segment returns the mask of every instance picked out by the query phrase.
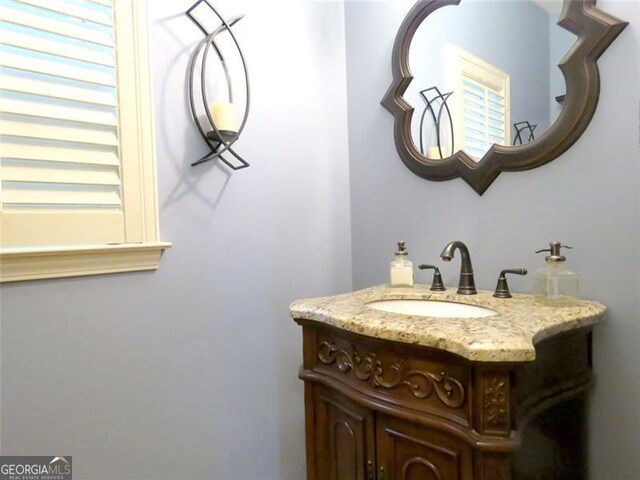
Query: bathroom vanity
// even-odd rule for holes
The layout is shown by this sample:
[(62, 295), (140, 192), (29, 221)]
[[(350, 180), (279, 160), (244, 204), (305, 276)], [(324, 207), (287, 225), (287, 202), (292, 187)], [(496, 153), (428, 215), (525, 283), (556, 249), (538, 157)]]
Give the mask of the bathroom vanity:
[[(489, 292), (460, 296), (451, 290), (436, 293), (418, 284), (413, 288), (375, 287), (343, 295), (296, 301), (290, 307), (291, 316), (303, 327), (303, 364), (299, 373), (305, 384), (307, 480), (567, 480), (586, 478), (586, 393), (592, 381), (591, 356), (591, 329), (603, 316), (606, 308), (597, 302), (581, 301), (577, 306), (557, 308), (537, 305), (531, 296), (515, 294), (509, 299), (497, 299)], [(439, 303), (445, 313), (398, 313), (374, 309), (367, 304), (382, 300), (413, 300), (416, 306)], [(491, 316), (480, 317), (473, 313), (457, 313), (455, 303), (477, 306)]]

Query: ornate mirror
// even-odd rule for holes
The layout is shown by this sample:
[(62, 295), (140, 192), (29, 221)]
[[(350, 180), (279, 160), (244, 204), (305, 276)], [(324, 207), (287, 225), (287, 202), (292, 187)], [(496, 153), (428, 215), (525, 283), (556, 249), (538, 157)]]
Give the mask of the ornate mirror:
[(552, 161), (568, 149), (586, 129), (596, 109), (600, 87), (597, 59), (628, 24), (596, 8), (594, 0), (528, 0), (501, 2), (465, 0), (420, 0), (412, 8), (401, 25), (395, 41), (392, 60), (393, 81), (381, 104), (394, 115), (394, 136), (397, 149), (405, 165), (417, 175), (429, 180), (442, 181), (461, 177), (481, 196), (501, 172), (528, 170)]

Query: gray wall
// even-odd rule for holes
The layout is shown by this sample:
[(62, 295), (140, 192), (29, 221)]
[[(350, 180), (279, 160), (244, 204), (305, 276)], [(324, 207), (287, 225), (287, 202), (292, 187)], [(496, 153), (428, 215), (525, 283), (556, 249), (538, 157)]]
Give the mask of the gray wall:
[(206, 152), (187, 111), (185, 79), (188, 57), (201, 34), (183, 13), (193, 1), (151, 2), (151, 32), (157, 127), (160, 214), (162, 238), (175, 244), (163, 257), (159, 271), (4, 285), (2, 289), (2, 454), (73, 455), (76, 479), (176, 479), (298, 480), (304, 477), (302, 382), (296, 378), (301, 358), (301, 330), (288, 317), (288, 304), (296, 298), (337, 293), (351, 290), (350, 234), (343, 6), (338, 3), (235, 1), (215, 1), (228, 16), (243, 11), (247, 16), (236, 28), (249, 63), (254, 96), (250, 121), (237, 149), (253, 164), (249, 169), (228, 175), (214, 163), (192, 169), (188, 164)]
[[(595, 368), (598, 378), (591, 405), (591, 468), (593, 480), (637, 480), (640, 469), (640, 416), (636, 407), (640, 404), (640, 385), (638, 381), (640, 326), (638, 315), (640, 308), (640, 181), (639, 116), (640, 80), (638, 38), (640, 3), (600, 1), (601, 8), (632, 23), (600, 60), (603, 83), (599, 106), (591, 125), (571, 150), (552, 163), (532, 171), (502, 174), (481, 198), (461, 180), (438, 183), (426, 181), (412, 174), (401, 162), (393, 144), (391, 115), (378, 104), (391, 81), (390, 57), (395, 34), (411, 2), (346, 2), (346, 22), (354, 287), (360, 288), (388, 281), (388, 267), (396, 240), (405, 239), (413, 261), (440, 263), (447, 283), (456, 284), (460, 260), (441, 265), (437, 256), (447, 242), (459, 238), (470, 246), (479, 287), (493, 289), (500, 268), (525, 266), (532, 271), (542, 266), (544, 259), (531, 253), (556, 239), (576, 247), (569, 255), (569, 265), (580, 273), (583, 297), (598, 299), (609, 307), (608, 319), (595, 329)], [(515, 291), (531, 292), (533, 277), (511, 279), (510, 284)], [(418, 273), (418, 280), (427, 284), (431, 276)]]

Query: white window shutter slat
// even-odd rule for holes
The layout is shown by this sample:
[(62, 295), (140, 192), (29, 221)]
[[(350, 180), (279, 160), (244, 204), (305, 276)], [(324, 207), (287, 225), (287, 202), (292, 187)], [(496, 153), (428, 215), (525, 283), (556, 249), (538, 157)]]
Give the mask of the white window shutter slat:
[(32, 74), (26, 74), (5, 68), (0, 77), (0, 90), (9, 91), (65, 100), (80, 102), (97, 105), (113, 107), (117, 107), (117, 100), (115, 94), (115, 89), (100, 87), (82, 82), (70, 82), (54, 77), (44, 77)]
[(111, 7), (113, 4), (113, 0), (87, 0), (91, 3), (95, 3), (97, 5), (102, 5), (106, 7)]
[(8, 182), (48, 183), (109, 186), (120, 187), (120, 181), (118, 167), (79, 164), (56, 162), (31, 161), (7, 158), (1, 160), (1, 166), (3, 173), (3, 181)]
[(62, 162), (95, 165), (108, 165), (117, 167), (120, 165), (117, 147), (113, 146), (101, 147), (97, 145), (86, 145), (74, 143), (50, 142), (40, 139), (39, 140), (4, 137), (0, 143), (0, 157), (17, 159)]
[(0, 134), (28, 138), (54, 140), (106, 146), (118, 146), (118, 138), (115, 128), (103, 128), (88, 126), (82, 123), (74, 124), (71, 122), (40, 121), (39, 119), (14, 119), (7, 115), (3, 115), (0, 119)]
[[(113, 25), (112, 0), (91, 0), (68, 2), (57, 0), (15, 0), (22, 4), (33, 6), (49, 10), (53, 12), (74, 18), (85, 20), (101, 25), (109, 27)], [(109, 8), (94, 8), (97, 6), (103, 6)]]
[(40, 184), (4, 181), (3, 190), (3, 206), (5, 210), (18, 206), (33, 209), (39, 206), (54, 205), (70, 205), (79, 207), (96, 206), (109, 206), (116, 207), (120, 205), (120, 196), (117, 190), (107, 187), (98, 187), (90, 185), (72, 188), (67, 184)]
[(111, 127), (118, 127), (116, 111), (114, 108), (109, 109), (83, 104), (70, 104), (68, 101), (65, 105), (60, 102), (50, 103), (44, 101), (43, 97), (36, 97), (20, 95), (12, 98), (4, 94), (0, 106), (0, 112), (18, 115), (82, 123)]
[(99, 71), (72, 64), (61, 66), (60, 62), (56, 62), (52, 57), (32, 57), (19, 53), (17, 49), (0, 51), (0, 66), (13, 68), (25, 72), (30, 72), (68, 79), (81, 81), (97, 85), (112, 87), (116, 87), (116, 79), (114, 70), (107, 70)]
[(62, 21), (45, 17), (31, 13), (8, 8), (3, 10), (2, 20), (20, 26), (75, 39), (93, 43), (104, 46), (113, 47), (113, 42), (112, 35), (106, 31), (72, 24)]
[(63, 59), (75, 60), (108, 67), (114, 67), (114, 59), (113, 54), (88, 48), (66, 44), (61, 42), (53, 42), (35, 35), (22, 32), (10, 31), (2, 31), (1, 43), (18, 48), (49, 55)]
[(0, 157), (28, 160), (38, 160), (54, 162), (77, 163), (83, 164), (120, 166), (117, 148), (112, 146), (101, 147), (97, 145), (86, 146), (81, 144), (50, 142), (43, 140), (35, 141), (27, 139), (4, 137), (0, 143)]

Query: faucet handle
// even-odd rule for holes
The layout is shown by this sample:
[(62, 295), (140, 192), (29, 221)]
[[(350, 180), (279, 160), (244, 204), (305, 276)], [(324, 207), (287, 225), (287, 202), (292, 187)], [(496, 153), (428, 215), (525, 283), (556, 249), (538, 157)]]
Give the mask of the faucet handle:
[(434, 273), (432, 283), (430, 290), (433, 291), (447, 291), (443, 283), (441, 274), (438, 267), (433, 265), (419, 264), (418, 267), (421, 270), (429, 269), (433, 269)]
[(523, 268), (518, 269), (508, 269), (502, 270), (498, 279), (497, 285), (493, 296), (497, 298), (512, 298), (507, 282), (506, 275), (507, 274), (527, 275), (527, 269)]

